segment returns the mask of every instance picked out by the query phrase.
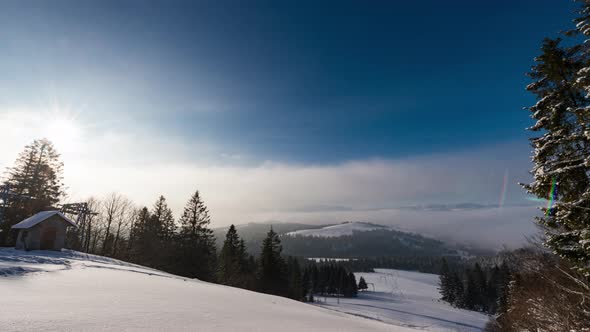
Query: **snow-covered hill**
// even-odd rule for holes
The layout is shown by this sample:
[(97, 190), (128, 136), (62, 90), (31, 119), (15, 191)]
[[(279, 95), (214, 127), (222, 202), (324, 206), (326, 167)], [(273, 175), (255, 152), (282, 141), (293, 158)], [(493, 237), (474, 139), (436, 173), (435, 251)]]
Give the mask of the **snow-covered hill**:
[(482, 331), (489, 319), (487, 315), (481, 313), (454, 308), (445, 302), (439, 301), (440, 295), (438, 289), (439, 275), (388, 269), (375, 269), (375, 273), (355, 273), (357, 280), (362, 276), (369, 285), (369, 291), (361, 292), (357, 298), (341, 299), (328, 298), (321, 306), (340, 312), (344, 312), (381, 321), (398, 326), (428, 331)]
[(58, 252), (38, 251), (28, 252), (0, 248), (0, 297), (3, 303), (0, 312), (0, 331), (122, 331), (127, 330), (176, 331), (413, 331), (408, 328), (400, 328), (380, 322), (341, 313), (287, 299), (180, 277), (155, 270), (107, 258), (70, 251)]
[(362, 232), (378, 230), (382, 229), (387, 230), (391, 229), (388, 227), (369, 223), (361, 222), (348, 222), (340, 224), (327, 226), (321, 228), (307, 229), (286, 233), (286, 235), (296, 236), (297, 235), (303, 236), (324, 237), (334, 237), (349, 236), (353, 234), (353, 232)]

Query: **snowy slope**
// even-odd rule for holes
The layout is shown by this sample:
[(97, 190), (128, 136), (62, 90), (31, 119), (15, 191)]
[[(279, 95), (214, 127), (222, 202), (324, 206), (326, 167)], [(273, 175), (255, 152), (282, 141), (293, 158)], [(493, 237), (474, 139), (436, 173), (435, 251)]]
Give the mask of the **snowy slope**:
[(480, 313), (455, 308), (443, 302), (438, 301), (440, 295), (437, 289), (438, 281), (438, 275), (389, 269), (376, 269), (374, 273), (355, 273), (357, 280), (362, 276), (369, 285), (369, 291), (361, 292), (357, 298), (351, 299), (340, 299), (339, 305), (336, 299), (328, 298), (326, 303), (320, 304), (323, 307), (381, 321), (395, 325), (429, 331), (482, 331), (488, 320), (488, 316)]
[(290, 232), (285, 234), (294, 236), (298, 235), (303, 236), (326, 237), (333, 237), (348, 236), (353, 234), (353, 232), (357, 232), (372, 231), (382, 229), (390, 229), (384, 226), (361, 222), (349, 222), (345, 223), (314, 229), (309, 229), (301, 230)]
[(106, 258), (73, 252), (49, 252), (45, 251), (25, 252), (12, 249), (0, 249), (0, 295), (3, 304), (0, 310), (0, 331), (101, 331), (106, 330), (199, 331), (413, 331), (412, 329), (400, 328), (373, 320), (361, 318), (282, 298), (175, 276), (159, 271)]

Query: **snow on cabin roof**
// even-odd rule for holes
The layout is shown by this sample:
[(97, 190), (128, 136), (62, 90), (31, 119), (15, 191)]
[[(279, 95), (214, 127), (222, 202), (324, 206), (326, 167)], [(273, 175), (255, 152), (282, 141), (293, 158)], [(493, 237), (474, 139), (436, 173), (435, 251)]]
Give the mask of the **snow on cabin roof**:
[(16, 224), (11, 227), (13, 229), (27, 229), (31, 228), (45, 220), (55, 215), (57, 215), (67, 222), (72, 226), (77, 227), (77, 225), (72, 220), (68, 218), (59, 211), (44, 211), (36, 214)]

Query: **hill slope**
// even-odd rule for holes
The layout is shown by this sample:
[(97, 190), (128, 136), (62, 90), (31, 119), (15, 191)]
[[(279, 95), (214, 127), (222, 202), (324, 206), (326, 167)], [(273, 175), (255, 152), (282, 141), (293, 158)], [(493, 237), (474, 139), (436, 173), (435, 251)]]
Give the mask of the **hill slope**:
[(0, 325), (3, 331), (93, 331), (116, 330), (219, 331), (300, 331), (311, 330), (334, 331), (412, 331), (374, 321), (335, 312), (287, 299), (180, 277), (155, 270), (111, 259), (71, 251), (57, 252), (38, 251), (26, 252), (3, 248), (0, 252), (0, 292), (4, 304), (0, 313)]
[(375, 273), (354, 273), (358, 280), (362, 276), (369, 285), (370, 291), (361, 292), (357, 298), (343, 298), (338, 301), (329, 298), (322, 306), (338, 311), (378, 320), (395, 325), (420, 329), (428, 331), (463, 331), (467, 332), (483, 331), (485, 326), (489, 319), (487, 315), (482, 313), (455, 308), (447, 303), (440, 301), (440, 295), (438, 289), (439, 276), (434, 274), (422, 273), (388, 269), (375, 269)]
[[(259, 254), (263, 239), (271, 227), (280, 235), (283, 246), (283, 254), (287, 255), (307, 257), (339, 257), (343, 258), (366, 257), (403, 256), (449, 256), (460, 255), (460, 251), (469, 251), (470, 249), (449, 244), (413, 233), (386, 226), (363, 222), (347, 222), (329, 225), (312, 225), (292, 223), (280, 223), (252, 223), (236, 226), (239, 236), (245, 240), (247, 251), (255, 256)], [(221, 247), (227, 228), (219, 228), (214, 230), (218, 246)]]
[(306, 229), (299, 230), (287, 233), (285, 235), (294, 236), (303, 236), (326, 237), (330, 237), (351, 236), (355, 232), (360, 232), (380, 230), (389, 230), (389, 227), (369, 223), (359, 222), (347, 222), (335, 225), (331, 225), (320, 228)]
[(284, 252), (288, 254), (307, 257), (338, 257), (342, 258), (365, 257), (404, 256), (438, 256), (445, 255), (449, 256), (458, 255), (457, 249), (440, 241), (413, 233), (399, 230), (386, 226), (362, 222), (348, 222), (340, 224), (326, 226), (321, 228), (303, 229), (286, 233), (281, 238), (283, 245)]

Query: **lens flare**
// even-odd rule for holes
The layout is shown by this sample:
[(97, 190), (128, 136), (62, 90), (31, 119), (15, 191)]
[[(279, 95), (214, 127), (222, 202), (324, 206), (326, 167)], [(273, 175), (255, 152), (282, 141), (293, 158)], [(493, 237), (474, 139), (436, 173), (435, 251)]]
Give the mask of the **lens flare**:
[(549, 216), (552, 206), (553, 206), (556, 194), (556, 177), (553, 177), (552, 182), (548, 196), (549, 196), (548, 201), (547, 207), (546, 209), (545, 216)]

